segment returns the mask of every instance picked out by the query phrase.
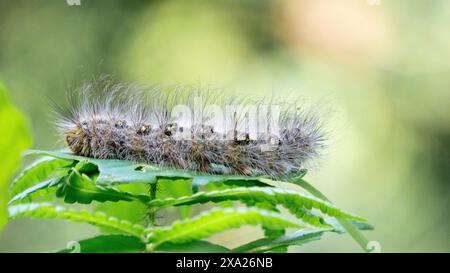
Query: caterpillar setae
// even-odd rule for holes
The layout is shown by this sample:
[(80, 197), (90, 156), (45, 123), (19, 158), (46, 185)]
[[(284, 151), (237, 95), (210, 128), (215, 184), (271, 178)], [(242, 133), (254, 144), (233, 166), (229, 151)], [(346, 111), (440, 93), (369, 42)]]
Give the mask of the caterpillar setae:
[(119, 83), (105, 77), (84, 84), (76, 90), (69, 93), (67, 106), (56, 106), (58, 132), (64, 136), (65, 143), (75, 155), (101, 159), (113, 159), (128, 160), (171, 168), (179, 168), (208, 173), (225, 173), (251, 176), (262, 175), (277, 177), (288, 175), (302, 170), (307, 167), (311, 160), (318, 156), (325, 141), (325, 135), (316, 114), (299, 107), (297, 102), (276, 104), (273, 100), (258, 100), (230, 98), (211, 91), (201, 91), (199, 87), (185, 86), (174, 86), (164, 88), (160, 86), (142, 86)]

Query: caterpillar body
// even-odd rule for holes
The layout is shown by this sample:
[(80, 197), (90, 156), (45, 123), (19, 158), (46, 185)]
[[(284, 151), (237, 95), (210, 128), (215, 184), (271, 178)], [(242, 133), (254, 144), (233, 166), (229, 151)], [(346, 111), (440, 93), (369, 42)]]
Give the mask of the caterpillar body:
[[(69, 92), (68, 106), (56, 106), (57, 126), (66, 144), (74, 154), (100, 159), (119, 159), (158, 165), (163, 167), (183, 169), (209, 173), (225, 173), (251, 176), (262, 175), (278, 177), (297, 172), (306, 168), (312, 159), (318, 156), (325, 139), (318, 117), (300, 108), (294, 103), (282, 104), (274, 114), (274, 101), (227, 98), (212, 92), (199, 91), (197, 87), (179, 87), (163, 88), (156, 86), (143, 87), (135, 85), (117, 83), (110, 79), (101, 79), (86, 83), (74, 92)], [(255, 134), (248, 128), (255, 128), (249, 120), (249, 105), (261, 113), (253, 122), (261, 129)], [(214, 110), (234, 106), (217, 120), (212, 117), (211, 102)], [(197, 107), (199, 113), (187, 113), (179, 110)]]

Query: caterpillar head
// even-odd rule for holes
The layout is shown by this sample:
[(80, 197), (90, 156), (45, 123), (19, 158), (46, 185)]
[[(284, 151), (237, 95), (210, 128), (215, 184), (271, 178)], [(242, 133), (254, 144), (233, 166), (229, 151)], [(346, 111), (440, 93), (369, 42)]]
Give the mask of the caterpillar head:
[(88, 139), (87, 135), (81, 127), (77, 126), (76, 128), (70, 129), (65, 133), (64, 138), (66, 145), (70, 148), (73, 153), (84, 156), (90, 156), (91, 152), (90, 142)]

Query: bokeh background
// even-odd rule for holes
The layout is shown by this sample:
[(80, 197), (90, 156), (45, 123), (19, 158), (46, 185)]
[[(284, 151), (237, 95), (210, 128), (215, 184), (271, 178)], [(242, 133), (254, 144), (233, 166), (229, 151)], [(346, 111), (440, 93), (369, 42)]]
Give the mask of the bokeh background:
[[(179, 0), (142, 1), (134, 0), (81, 0), (81, 6), (71, 6), (64, 0), (0, 0), (0, 80), (8, 87), (10, 99), (28, 121), (35, 148), (54, 149), (62, 147), (51, 121), (49, 98), (61, 103), (67, 87), (102, 74), (114, 74), (119, 80), (142, 83), (183, 84), (203, 84), (248, 95), (275, 95), (286, 99), (300, 97), (323, 107), (330, 131), (330, 144), (318, 165), (306, 178), (339, 206), (367, 217), (376, 227), (375, 231), (366, 233), (368, 239), (380, 242), (382, 252), (450, 252), (450, 31), (450, 3), (446, 0), (344, 0), (225, 0), (219, 1)], [(81, 224), (47, 220), (19, 220), (8, 224), (1, 235), (0, 248), (1, 252), (46, 251), (63, 247), (67, 241), (84, 238), (96, 232), (94, 228)], [(304, 252), (360, 251), (349, 236), (327, 235), (325, 239), (294, 250)], [(236, 241), (252, 239), (253, 233), (247, 228), (218, 236), (214, 240), (231, 244)], [(2, 134), (11, 129), (0, 124)]]

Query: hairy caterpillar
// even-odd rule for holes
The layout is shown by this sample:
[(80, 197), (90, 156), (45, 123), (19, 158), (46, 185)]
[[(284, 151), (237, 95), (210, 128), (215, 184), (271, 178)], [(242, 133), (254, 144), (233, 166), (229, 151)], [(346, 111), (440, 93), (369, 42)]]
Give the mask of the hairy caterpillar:
[[(70, 94), (67, 107), (56, 106), (57, 126), (64, 139), (67, 146), (77, 155), (102, 159), (118, 159), (155, 164), (163, 166), (212, 173), (225, 173), (245, 175), (267, 175), (273, 177), (278, 177), (297, 172), (305, 168), (310, 160), (317, 156), (325, 140), (323, 131), (316, 116), (301, 109), (294, 102), (275, 106), (274, 101), (227, 98), (216, 93), (201, 91), (194, 87), (181, 87), (163, 88), (155, 86), (145, 87), (129, 84), (117, 83), (108, 78), (103, 78), (85, 84)], [(213, 114), (227, 108), (226, 113), (214, 118)], [(179, 110), (196, 108), (193, 114)], [(258, 126), (257, 133), (250, 131)], [(250, 121), (249, 116), (258, 117)], [(174, 112), (179, 114), (174, 118)]]

